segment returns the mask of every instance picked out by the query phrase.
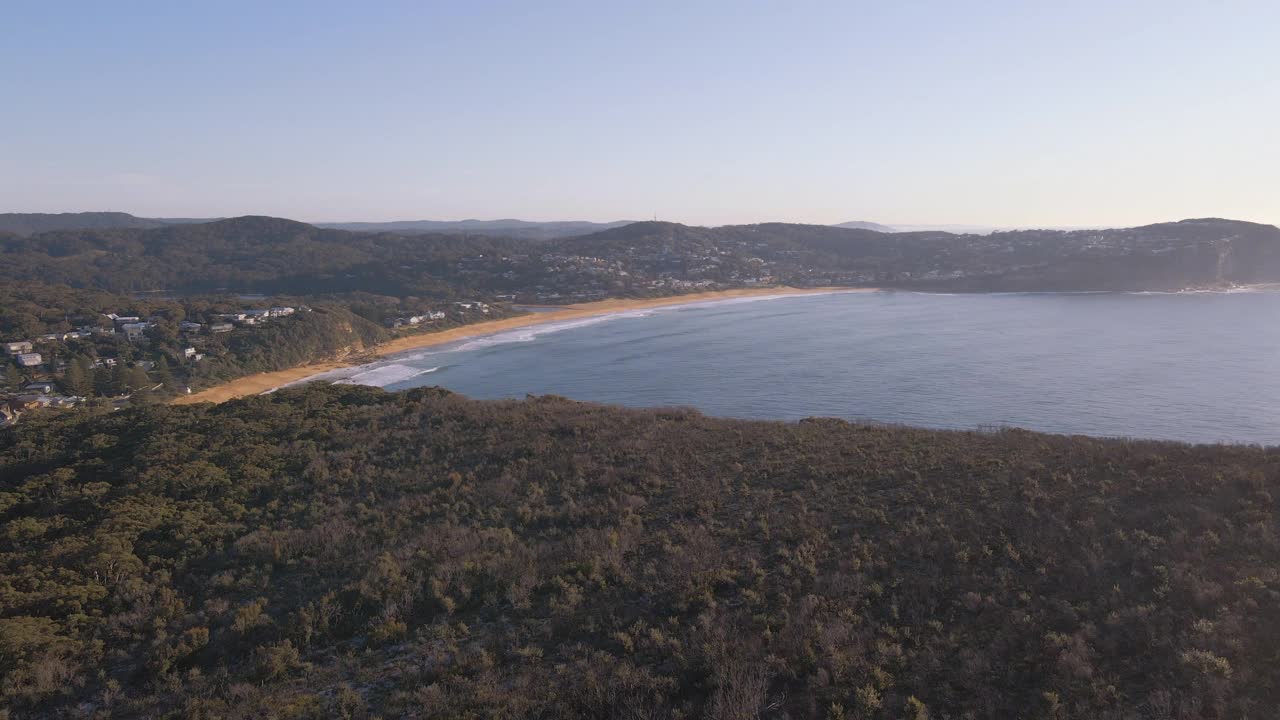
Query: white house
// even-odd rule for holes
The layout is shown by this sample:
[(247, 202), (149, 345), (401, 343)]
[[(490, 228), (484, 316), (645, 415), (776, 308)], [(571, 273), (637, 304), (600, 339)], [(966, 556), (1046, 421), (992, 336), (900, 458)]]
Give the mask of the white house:
[(35, 367), (43, 364), (43, 359), (40, 353), (29, 352), (21, 353), (16, 356), (17, 364), (23, 367)]
[(4, 345), (6, 354), (12, 355), (16, 355), (24, 353), (30, 353), (33, 349), (32, 343), (27, 341), (19, 341), (17, 342), (9, 342)]

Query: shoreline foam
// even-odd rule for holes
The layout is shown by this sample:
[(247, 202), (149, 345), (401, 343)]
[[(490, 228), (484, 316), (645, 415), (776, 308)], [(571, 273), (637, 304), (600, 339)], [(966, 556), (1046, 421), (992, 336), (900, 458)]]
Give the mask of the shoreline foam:
[(563, 306), (563, 310), (530, 313), (514, 317), (471, 324), (438, 332), (406, 336), (394, 339), (373, 348), (369, 356), (359, 361), (332, 360), (246, 376), (188, 395), (175, 398), (173, 404), (189, 404), (201, 402), (219, 403), (245, 396), (267, 393), (288, 385), (323, 380), (325, 375), (341, 376), (342, 372), (413, 351), (496, 335), (504, 332), (541, 325), (608, 316), (649, 309), (712, 304), (730, 301), (778, 299), (796, 296), (845, 293), (876, 292), (878, 288), (859, 288), (837, 287), (803, 288), (770, 287), (766, 288), (748, 288), (645, 299), (611, 299), (588, 303)]

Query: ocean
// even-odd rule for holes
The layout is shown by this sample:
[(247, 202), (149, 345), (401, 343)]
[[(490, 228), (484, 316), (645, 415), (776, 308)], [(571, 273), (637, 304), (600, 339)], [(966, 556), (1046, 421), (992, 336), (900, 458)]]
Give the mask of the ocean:
[(820, 416), (938, 428), (971, 429), (1012, 426), (1047, 432), (1208, 442), (1280, 445), (1280, 294), (1272, 292), (1035, 294), (932, 294), (886, 291), (734, 300), (639, 311), (530, 327), (392, 358), (345, 372), (347, 382), (377, 385), (392, 390), (434, 384), (477, 398), (518, 398), (530, 394), (555, 394), (575, 399), (642, 407), (683, 405), (717, 416), (783, 420)]

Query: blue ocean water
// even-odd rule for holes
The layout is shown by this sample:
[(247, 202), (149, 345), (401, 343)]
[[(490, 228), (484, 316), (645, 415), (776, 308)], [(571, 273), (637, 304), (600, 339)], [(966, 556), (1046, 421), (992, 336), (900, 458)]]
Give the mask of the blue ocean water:
[(1260, 292), (1155, 294), (933, 294), (878, 292), (732, 301), (628, 313), (528, 328), (463, 342), (455, 347), (416, 352), (357, 369), (348, 380), (396, 389), (436, 384), (476, 398), (522, 397), (530, 393), (633, 406), (693, 406), (710, 415), (790, 420), (816, 415), (944, 428), (1008, 425), (1050, 432), (1214, 442), (1280, 444), (1280, 294)]

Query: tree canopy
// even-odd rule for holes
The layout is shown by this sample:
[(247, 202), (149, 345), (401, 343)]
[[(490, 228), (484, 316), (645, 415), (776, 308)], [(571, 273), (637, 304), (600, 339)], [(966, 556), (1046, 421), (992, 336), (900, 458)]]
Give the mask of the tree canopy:
[(941, 432), (817, 419), (790, 424), (711, 419), (689, 410), (624, 410), (547, 397), (483, 403), (429, 387), (396, 394), (354, 386), (313, 386), (219, 405), (159, 406), (38, 417), (0, 435), (0, 693), (12, 717), (867, 718), (1261, 718), (1280, 704), (1280, 574), (1275, 507), (1280, 450), (1050, 436), (1021, 431)]

